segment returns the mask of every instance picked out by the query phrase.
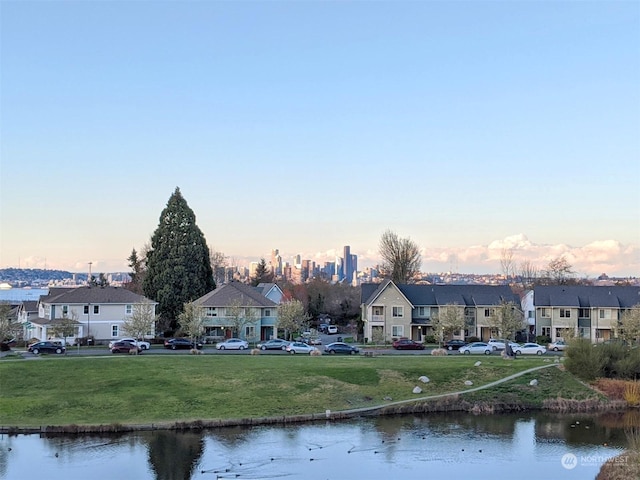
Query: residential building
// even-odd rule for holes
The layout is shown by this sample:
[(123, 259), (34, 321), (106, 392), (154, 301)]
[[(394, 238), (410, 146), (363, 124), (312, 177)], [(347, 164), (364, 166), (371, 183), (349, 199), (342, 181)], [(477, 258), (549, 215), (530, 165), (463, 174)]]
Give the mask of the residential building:
[(260, 284), (257, 288), (238, 282), (231, 282), (213, 290), (193, 302), (202, 308), (202, 314), (205, 321), (205, 336), (208, 340), (216, 341), (237, 336), (250, 342), (274, 338), (277, 333), (277, 309), (278, 303), (270, 298), (282, 300), (282, 291), (274, 284)]
[(617, 332), (622, 314), (628, 309), (640, 308), (640, 287), (632, 286), (577, 286), (558, 285), (554, 286), (539, 286), (534, 288), (534, 295), (536, 334), (550, 337), (552, 341), (569, 336), (575, 336), (588, 339), (595, 343), (606, 341), (617, 336)]
[[(121, 287), (108, 286), (98, 287), (83, 286), (71, 288), (50, 288), (48, 295), (41, 296), (38, 302), (38, 313), (36, 318), (26, 318), (24, 322), (26, 338), (37, 338), (41, 340), (46, 340), (55, 336), (53, 332), (54, 327), (65, 318), (75, 321), (77, 325), (76, 338), (91, 338), (96, 342), (107, 341), (121, 337), (124, 333), (123, 326), (126, 318), (133, 314), (135, 305), (146, 303), (152, 303), (155, 307), (157, 303)], [(155, 317), (154, 322), (146, 337), (151, 338), (155, 335)]]
[(422, 342), (425, 336), (438, 334), (433, 329), (433, 319), (443, 307), (458, 306), (465, 319), (465, 329), (455, 336), (464, 338), (474, 336), (486, 341), (491, 335), (490, 320), (495, 312), (495, 308), (505, 302), (513, 304), (520, 314), (520, 298), (507, 286), (479, 285), (444, 285), (396, 284), (389, 279), (379, 284), (362, 284), (361, 305), (365, 341), (370, 341), (375, 338), (391, 341), (404, 336)]

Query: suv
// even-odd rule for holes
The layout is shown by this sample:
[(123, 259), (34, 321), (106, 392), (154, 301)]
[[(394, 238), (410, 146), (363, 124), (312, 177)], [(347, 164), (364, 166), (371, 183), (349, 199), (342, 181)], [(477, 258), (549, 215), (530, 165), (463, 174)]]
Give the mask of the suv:
[(336, 334), (338, 333), (338, 329), (336, 325), (328, 325), (327, 328), (327, 333), (330, 334)]

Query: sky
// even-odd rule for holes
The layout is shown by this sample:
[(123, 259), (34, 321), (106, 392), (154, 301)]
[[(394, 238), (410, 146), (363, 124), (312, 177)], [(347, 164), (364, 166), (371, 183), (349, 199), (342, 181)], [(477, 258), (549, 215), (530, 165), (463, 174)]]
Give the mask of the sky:
[(269, 257), (275, 247), (289, 263), (295, 255), (321, 262), (333, 260), (349, 244), (361, 268), (379, 263), (379, 237), (388, 229), (420, 246), (424, 272), (500, 273), (502, 251), (509, 248), (516, 263), (528, 260), (541, 269), (563, 254), (579, 275), (640, 276), (640, 4), (636, 1), (178, 1), (0, 1), (0, 267), (45, 268), (85, 272), (128, 271), (127, 256), (148, 244), (170, 195), (179, 187), (209, 245), (239, 265)]

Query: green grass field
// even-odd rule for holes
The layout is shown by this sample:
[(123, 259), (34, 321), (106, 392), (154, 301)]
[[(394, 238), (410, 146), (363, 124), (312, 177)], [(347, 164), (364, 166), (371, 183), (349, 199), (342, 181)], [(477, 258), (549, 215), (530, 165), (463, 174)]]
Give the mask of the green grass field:
[[(465, 390), (464, 380), (471, 380), (477, 387), (529, 368), (547, 364), (540, 357), (506, 361), (498, 357), (381, 356), (370, 358), (359, 356), (212, 355), (150, 356), (150, 355), (114, 357), (46, 357), (36, 360), (0, 360), (0, 426), (130, 424), (308, 414), (386, 404), (385, 397), (390, 397), (395, 401), (418, 397), (411, 391), (416, 384), (423, 388), (422, 396)], [(546, 370), (539, 389), (527, 388), (528, 377), (472, 395), (484, 401), (500, 396), (512, 396), (519, 391), (527, 396), (527, 401), (541, 403), (544, 398), (564, 393), (566, 398), (583, 399), (593, 397), (593, 392), (575, 380), (568, 373), (552, 368)], [(417, 379), (424, 374), (432, 380), (426, 386)], [(479, 367), (473, 366), (478, 359), (483, 363)]]

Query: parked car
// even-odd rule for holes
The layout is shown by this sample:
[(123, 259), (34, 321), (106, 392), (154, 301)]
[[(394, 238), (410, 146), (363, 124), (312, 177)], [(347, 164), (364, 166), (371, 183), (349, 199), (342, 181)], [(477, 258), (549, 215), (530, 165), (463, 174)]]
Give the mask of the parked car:
[(305, 338), (305, 343), (307, 343), (309, 345), (322, 345), (322, 342), (320, 338), (318, 337), (311, 337), (306, 339)]
[(331, 354), (355, 354), (359, 353), (359, 349), (357, 347), (341, 342), (335, 342), (329, 344), (325, 346), (324, 352)]
[(394, 349), (401, 350), (422, 350), (425, 348), (423, 344), (407, 338), (401, 338), (395, 341), (394, 341), (392, 345)]
[(224, 350), (228, 349), (230, 350), (234, 349), (241, 350), (247, 349), (249, 345), (247, 341), (236, 338), (230, 338), (225, 341), (216, 344), (216, 349), (220, 350)]
[(547, 350), (551, 350), (556, 352), (565, 350), (567, 346), (566, 342), (563, 340), (558, 340), (555, 342), (549, 343), (547, 347)]
[(277, 339), (272, 339), (258, 344), (257, 347), (263, 350), (270, 350), (275, 349), (284, 351), (290, 342), (285, 340), (276, 338)]
[(327, 328), (327, 334), (337, 334), (338, 332), (338, 327), (335, 325), (328, 325)]
[(164, 348), (175, 350), (178, 349), (191, 349), (195, 348), (200, 349), (203, 347), (202, 343), (197, 342), (195, 343), (190, 340), (186, 338), (172, 338), (164, 340)]
[(126, 337), (118, 340), (114, 340), (110, 341), (108, 345), (110, 350), (116, 342), (128, 342), (132, 343), (138, 347), (142, 350), (148, 350), (150, 347), (150, 343), (146, 341), (139, 341), (135, 339), (130, 337)]
[(469, 344), (468, 344), (459, 348), (458, 352), (462, 354), (484, 354), (489, 355), (492, 351), (492, 347), (486, 343), (482, 342), (474, 342)]
[(325, 323), (321, 323), (318, 328), (318, 332), (323, 333), (327, 333), (327, 330), (329, 325)]
[(504, 341), (491, 338), (487, 343), (490, 346), (493, 351), (500, 350), (504, 350), (505, 348), (505, 343)]
[(546, 352), (546, 348), (536, 343), (526, 343), (521, 345), (514, 349), (514, 353), (517, 355), (526, 354), (531, 354), (542, 355)]
[(111, 348), (110, 346), (111, 353), (129, 353), (133, 350), (137, 350), (137, 353), (141, 353), (143, 349), (139, 346), (130, 341), (124, 340), (122, 341), (113, 342)]
[(292, 354), (301, 353), (305, 354), (309, 354), (318, 349), (311, 345), (301, 342), (293, 342), (286, 346), (286, 351)]
[(44, 353), (50, 353), (61, 354), (66, 351), (66, 347), (56, 342), (46, 341), (42, 341), (29, 345), (28, 351), (35, 354)]
[(443, 348), (444, 348), (450, 351), (457, 350), (461, 347), (467, 344), (465, 341), (457, 339), (453, 339), (448, 341), (443, 344)]

